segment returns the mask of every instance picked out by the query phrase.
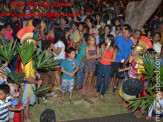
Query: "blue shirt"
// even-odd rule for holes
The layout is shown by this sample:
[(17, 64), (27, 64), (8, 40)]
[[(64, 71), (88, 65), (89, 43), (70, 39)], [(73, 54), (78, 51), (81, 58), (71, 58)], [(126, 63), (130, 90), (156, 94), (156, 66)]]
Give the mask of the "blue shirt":
[[(68, 58), (64, 60), (63, 61), (61, 65), (61, 69), (62, 68), (67, 72), (71, 73), (74, 72), (77, 67), (79, 67), (79, 63), (78, 63), (77, 59), (73, 59), (71, 62)], [(73, 77), (71, 77), (68, 75), (64, 73), (63, 72), (62, 78), (65, 79), (70, 79), (68, 80), (73, 79), (75, 78), (75, 74)]]
[[(77, 59), (79, 63), (79, 66), (82, 60), (83, 56), (86, 56), (86, 45), (88, 44), (84, 43), (82, 44), (81, 45), (79, 51), (77, 55)], [(84, 67), (85, 64), (83, 60), (82, 66)]]
[(132, 54), (131, 49), (132, 46), (134, 46), (134, 44), (131, 39), (127, 40), (124, 39), (123, 36), (117, 36), (115, 39), (116, 45), (117, 43), (118, 50), (116, 58), (116, 61), (114, 62), (120, 62), (124, 59), (125, 61), (127, 58), (129, 57), (127, 56)]

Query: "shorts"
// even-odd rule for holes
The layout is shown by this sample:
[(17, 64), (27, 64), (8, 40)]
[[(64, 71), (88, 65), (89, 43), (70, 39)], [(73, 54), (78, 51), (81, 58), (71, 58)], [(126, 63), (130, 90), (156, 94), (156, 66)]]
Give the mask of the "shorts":
[(74, 87), (74, 79), (62, 79), (61, 90), (61, 92), (66, 93), (64, 92), (70, 91), (68, 92), (72, 92), (72, 91)]
[(111, 73), (110, 77), (114, 77), (114, 73), (116, 76), (116, 78), (120, 78), (121, 73), (119, 73), (119, 68), (122, 68), (123, 64), (124, 63), (118, 62), (113, 62), (111, 65)]
[(9, 111), (9, 119), (13, 119), (14, 117), (14, 112)]
[(60, 59), (55, 61), (57, 62), (55, 63), (59, 63), (57, 65), (61, 66), (61, 64), (63, 60), (64, 59)]

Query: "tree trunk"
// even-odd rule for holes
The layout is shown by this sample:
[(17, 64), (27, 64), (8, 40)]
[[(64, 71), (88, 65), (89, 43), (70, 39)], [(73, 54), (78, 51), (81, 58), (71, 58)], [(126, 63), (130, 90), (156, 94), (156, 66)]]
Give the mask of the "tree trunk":
[(141, 28), (148, 20), (156, 10), (162, 1), (163, 0), (142, 0), (140, 1), (133, 1), (129, 3), (128, 4), (126, 10), (126, 16), (125, 23), (130, 25), (131, 26), (133, 30), (140, 29), (141, 29)]

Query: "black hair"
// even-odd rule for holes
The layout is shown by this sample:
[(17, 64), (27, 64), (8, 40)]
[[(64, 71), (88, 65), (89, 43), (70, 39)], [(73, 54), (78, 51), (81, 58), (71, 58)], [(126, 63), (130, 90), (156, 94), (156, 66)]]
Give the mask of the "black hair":
[(56, 28), (54, 31), (54, 36), (55, 34), (54, 38), (55, 37), (54, 41), (55, 40), (53, 43), (55, 44), (56, 43), (59, 41), (62, 41), (64, 43), (65, 47), (65, 53), (67, 50), (68, 44), (66, 39), (64, 30), (63, 30), (60, 28)]
[(67, 17), (63, 17), (64, 21), (66, 21), (66, 25), (68, 22), (68, 21)]
[(10, 23), (7, 23), (3, 26), (6, 28), (8, 28), (6, 27), (10, 25), (12, 27)]
[(126, 28), (124, 29), (129, 31), (128, 32), (132, 37), (133, 33), (133, 32), (131, 28)]
[(87, 42), (89, 35), (88, 33), (85, 33), (84, 36), (85, 41)]
[(151, 49), (147, 49), (147, 53), (152, 54), (156, 53), (155, 52), (155, 51), (152, 47)]
[(11, 78), (7, 78), (7, 83), (14, 83), (14, 82)]
[(124, 24), (123, 27), (125, 26), (127, 28), (131, 29), (131, 26), (128, 24)]
[(41, 20), (37, 18), (34, 18), (32, 22), (32, 25), (35, 27), (41, 24)]
[(4, 27), (5, 26), (0, 25), (0, 32)]
[(76, 49), (71, 47), (70, 48), (69, 47), (67, 51), (68, 53), (69, 54), (74, 51), (76, 52)]
[(71, 30), (69, 27), (65, 27), (64, 30), (65, 35), (67, 32)]
[(51, 41), (49, 40), (42, 40), (41, 44), (42, 42), (41, 46), (42, 44), (42, 49), (43, 51), (48, 49), (50, 47), (51, 43)]
[(9, 94), (10, 92), (10, 87), (6, 84), (1, 84), (0, 86), (0, 90), (4, 92), (5, 94)]
[(84, 22), (80, 22), (79, 25), (82, 25), (83, 29), (86, 25), (87, 26)]
[(135, 30), (134, 33), (138, 32), (136, 31), (140, 32), (140, 35), (142, 35), (142, 32), (139, 30)]
[(113, 35), (109, 34), (108, 36), (107, 34), (107, 38), (110, 40), (111, 40), (110, 46), (116, 49), (117, 49), (116, 42), (115, 41), (115, 37)]
[(155, 34), (154, 32), (154, 37), (157, 33), (159, 35), (159, 36), (161, 40), (161, 34), (158, 32), (156, 32)]
[(56, 122), (56, 115), (54, 111), (55, 110), (49, 109), (45, 109), (47, 110), (44, 110), (40, 117), (40, 122)]
[(73, 24), (78, 28), (79, 24), (78, 22), (74, 22)]
[(104, 28), (104, 30), (107, 26), (109, 29), (110, 30), (111, 30), (111, 26), (110, 25), (106, 25)]

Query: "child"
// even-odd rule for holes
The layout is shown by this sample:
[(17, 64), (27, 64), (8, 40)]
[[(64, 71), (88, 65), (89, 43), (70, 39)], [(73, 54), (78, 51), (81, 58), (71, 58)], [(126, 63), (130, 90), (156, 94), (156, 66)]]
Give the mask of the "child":
[(77, 72), (79, 68), (79, 64), (77, 60), (73, 58), (75, 58), (76, 51), (75, 49), (70, 47), (68, 50), (68, 53), (69, 57), (62, 62), (61, 67), (61, 72), (63, 72), (62, 80), (61, 89), (62, 95), (61, 93), (61, 98), (60, 103), (64, 103), (64, 94), (67, 90), (67, 87), (69, 87), (69, 90), (68, 90), (70, 93), (69, 99), (71, 104), (73, 104), (74, 103), (72, 99), (72, 92), (74, 85), (74, 80), (75, 76), (74, 76), (76, 72)]
[[(105, 44), (102, 45), (101, 50), (101, 57), (100, 62), (98, 68), (97, 83), (97, 92), (95, 96), (95, 97), (99, 96), (101, 90), (101, 100), (102, 101), (104, 101), (104, 98), (103, 97), (108, 86), (108, 83), (111, 71), (111, 62), (114, 62), (116, 58), (116, 51), (117, 53), (116, 45), (114, 40), (114, 36), (112, 35), (108, 35), (105, 40)], [(104, 81), (102, 89), (101, 89), (102, 79), (103, 75), (104, 77)]]
[(5, 35), (8, 40), (11, 40), (13, 37), (12, 38), (13, 30), (11, 27), (11, 24), (10, 23), (6, 23), (5, 26)]
[[(8, 78), (7, 80), (8, 84), (8, 85), (10, 88), (10, 97), (12, 101), (11, 105), (13, 108), (18, 105), (18, 102), (17, 97), (19, 97), (19, 92), (17, 90), (16, 85), (12, 80)], [(14, 112), (9, 111), (9, 122), (14, 122), (14, 119), (13, 121), (14, 117)]]
[(9, 111), (19, 111), (24, 110), (25, 106), (21, 106), (20, 108), (15, 108), (11, 107), (11, 103), (12, 101), (9, 96), (10, 91), (10, 87), (6, 84), (1, 84), (0, 87), (0, 121), (3, 122), (9, 121), (9, 117), (8, 114), (9, 116)]
[(94, 71), (95, 73), (96, 65), (96, 59), (100, 58), (99, 48), (100, 47), (96, 46), (95, 42), (95, 38), (93, 36), (89, 36), (88, 38), (88, 42), (86, 48), (86, 54), (85, 65), (84, 70), (85, 74), (84, 76), (84, 80), (82, 92), (84, 95), (86, 91), (85, 92), (86, 86), (86, 82), (89, 76), (88, 92), (91, 92), (90, 86), (91, 88), (91, 83), (93, 75)]
[(163, 92), (161, 91), (160, 91), (156, 93), (156, 98), (158, 101), (157, 103), (155, 99), (154, 101), (150, 108), (149, 107), (148, 116), (145, 117), (147, 118), (145, 119), (150, 120), (152, 116), (156, 116), (156, 114), (158, 118), (159, 116), (162, 120), (163, 118)]
[[(7, 76), (0, 72), (0, 84), (6, 84), (7, 82)], [(4, 69), (5, 72), (11, 72), (9, 68), (7, 67), (8, 63), (2, 60), (1, 62), (2, 64), (1, 68)]]

